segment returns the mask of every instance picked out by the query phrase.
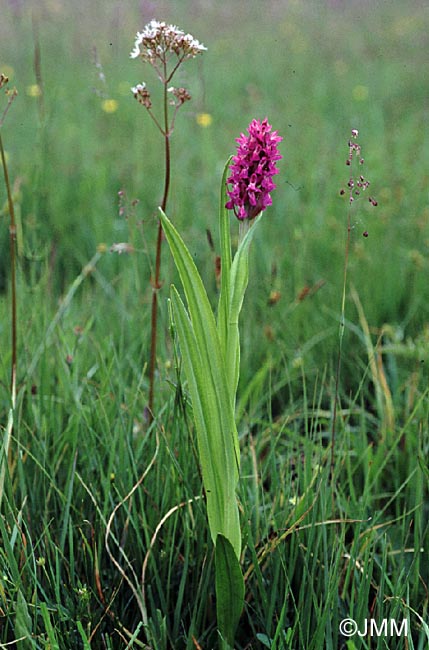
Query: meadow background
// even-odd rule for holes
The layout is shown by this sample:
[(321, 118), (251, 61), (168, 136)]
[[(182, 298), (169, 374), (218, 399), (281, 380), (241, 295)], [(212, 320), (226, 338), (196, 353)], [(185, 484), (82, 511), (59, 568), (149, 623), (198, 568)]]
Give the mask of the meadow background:
[[(237, 411), (242, 449), (242, 472), (239, 495), (245, 541), (246, 606), (238, 630), (236, 649), (428, 648), (428, 619), (429, 275), (429, 168), (428, 89), (429, 9), (426, 2), (284, 1), (218, 3), (200, 0), (145, 2), (0, 1), (0, 69), (19, 91), (2, 128), (18, 226), (18, 398), (7, 473), (0, 502), (0, 648), (97, 648), (209, 649), (216, 646), (213, 551), (207, 529), (189, 404), (168, 324), (168, 285), (177, 279), (166, 245), (163, 259), (155, 423), (149, 429), (143, 413), (147, 403), (151, 286), (158, 204), (162, 194), (162, 141), (143, 107), (135, 101), (129, 88), (142, 81), (157, 87), (152, 68), (129, 58), (136, 32), (153, 18), (176, 24), (206, 45), (207, 53), (182, 65), (179, 78), (194, 98), (180, 110), (172, 140), (172, 186), (168, 212), (193, 253), (212, 299), (216, 303), (217, 206), (222, 168), (251, 119), (267, 117), (283, 138), (276, 191), (252, 244), (249, 287), (241, 317), (242, 359)], [(348, 181), (347, 144), (352, 128), (357, 128), (376, 209), (364, 199), (353, 206), (344, 340), (334, 470), (330, 478), (331, 437), (348, 204), (339, 191)], [(10, 406), (10, 254), (6, 194), (3, 178), (0, 184), (0, 409), (3, 434)], [(409, 620), (408, 638), (341, 637), (338, 622), (345, 618)], [(118, 255), (109, 248), (118, 241), (131, 243), (135, 253)], [(215, 250), (208, 245), (207, 228), (212, 232)]]

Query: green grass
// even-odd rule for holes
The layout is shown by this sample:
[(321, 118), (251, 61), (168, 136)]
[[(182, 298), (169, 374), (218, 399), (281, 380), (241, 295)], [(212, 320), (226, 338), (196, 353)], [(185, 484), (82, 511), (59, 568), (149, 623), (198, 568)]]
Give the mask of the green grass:
[[(225, 3), (164, 0), (157, 9), (113, 3), (49, 3), (32, 11), (24, 4), (5, 2), (0, 21), (0, 68), (20, 91), (2, 128), (19, 227), (18, 250), (18, 400), (0, 517), (0, 646), (39, 649), (212, 649), (217, 644), (213, 549), (208, 530), (188, 397), (168, 329), (167, 300), (169, 284), (177, 278), (166, 246), (163, 251), (156, 420), (149, 430), (143, 415), (147, 402), (151, 287), (157, 207), (162, 191), (162, 140), (128, 88), (143, 80), (156, 86), (151, 70), (128, 58), (136, 31), (153, 17), (178, 24), (208, 46), (207, 54), (184, 65), (181, 79), (194, 97), (178, 116), (172, 140), (172, 191), (168, 212), (194, 255), (213, 304), (217, 301), (214, 260), (204, 231), (210, 227), (217, 251), (217, 198), (223, 164), (234, 149), (234, 139), (254, 117), (267, 117), (284, 138), (277, 191), (251, 246), (249, 286), (241, 318), (242, 358), (237, 407), (242, 458), (239, 498), (245, 550), (246, 604), (237, 634), (236, 649), (422, 649), (428, 647), (429, 327), (429, 208), (427, 196), (429, 141), (425, 127), (429, 12), (424, 3), (309, 2)], [(330, 479), (330, 447), (348, 203), (338, 193), (347, 181), (347, 141), (352, 127), (359, 129), (367, 176), (379, 207), (358, 203), (353, 212), (334, 470)], [(6, 190), (0, 182), (0, 406), (3, 437), (10, 407), (10, 264)], [(409, 621), (409, 638), (340, 636), (339, 623), (343, 618)], [(43, 101), (33, 96), (35, 39), (40, 42)], [(120, 217), (117, 192), (122, 189), (139, 204)], [(120, 256), (107, 251), (114, 242), (132, 242), (137, 253)], [(106, 113), (94, 88), (118, 102), (116, 113)], [(92, 51), (95, 45), (107, 81), (99, 81)], [(200, 111), (212, 115), (212, 125), (202, 129), (195, 120)], [(272, 291), (279, 291), (277, 303), (269, 304)], [(141, 589), (142, 566), (145, 570), (144, 596)]]

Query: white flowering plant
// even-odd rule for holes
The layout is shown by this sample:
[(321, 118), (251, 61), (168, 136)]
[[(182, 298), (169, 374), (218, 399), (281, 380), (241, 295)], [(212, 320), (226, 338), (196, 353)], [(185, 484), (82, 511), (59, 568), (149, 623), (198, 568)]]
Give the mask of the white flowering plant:
[[(191, 99), (191, 95), (186, 88), (171, 85), (174, 76), (183, 62), (204, 52), (207, 48), (190, 34), (185, 32), (174, 25), (168, 24), (163, 21), (151, 20), (141, 32), (137, 32), (133, 49), (129, 56), (133, 59), (138, 59), (152, 67), (163, 89), (161, 115), (154, 111), (151, 94), (146, 82), (138, 83), (130, 89), (138, 103), (144, 107), (164, 139), (164, 163), (165, 167), (163, 196), (160, 204), (162, 210), (166, 210), (170, 187), (171, 165), (170, 140), (174, 130), (177, 113), (182, 106)], [(158, 223), (154, 275), (151, 279), (152, 292), (151, 323), (151, 344), (149, 368), (149, 397), (147, 407), (148, 421), (152, 422), (154, 418), (156, 353), (157, 337), (158, 292), (162, 285), (161, 273), (162, 227), (160, 219)]]

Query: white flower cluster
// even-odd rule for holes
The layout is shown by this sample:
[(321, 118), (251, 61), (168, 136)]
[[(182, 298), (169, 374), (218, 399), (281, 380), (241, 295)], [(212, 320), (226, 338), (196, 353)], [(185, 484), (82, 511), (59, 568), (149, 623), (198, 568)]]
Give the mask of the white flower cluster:
[(137, 32), (134, 48), (130, 55), (131, 59), (139, 56), (153, 64), (158, 59), (165, 60), (165, 55), (170, 52), (174, 52), (179, 58), (184, 59), (193, 57), (208, 49), (203, 45), (190, 34), (186, 34), (175, 25), (169, 25), (164, 22), (153, 20), (144, 27), (143, 32)]

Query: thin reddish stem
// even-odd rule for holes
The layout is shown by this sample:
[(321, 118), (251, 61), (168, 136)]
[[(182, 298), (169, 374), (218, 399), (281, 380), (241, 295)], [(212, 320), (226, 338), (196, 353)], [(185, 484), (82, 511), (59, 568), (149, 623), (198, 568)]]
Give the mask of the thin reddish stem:
[(14, 208), (7, 166), (2, 139), (0, 133), (0, 153), (3, 169), (7, 195), (10, 220), (9, 233), (10, 231), (10, 248), (11, 288), (12, 314), (11, 315), (11, 350), (12, 354), (11, 365), (11, 377), (10, 384), (12, 408), (15, 408), (16, 394), (16, 380), (17, 358), (17, 317), (16, 262), (16, 229)]
[[(161, 264), (161, 257), (163, 234), (161, 222), (162, 221), (158, 220), (158, 228), (156, 249), (155, 270), (155, 274), (152, 280), (151, 330), (151, 342), (149, 372), (149, 399), (148, 403), (149, 421), (151, 423), (154, 417), (154, 392), (156, 361), (158, 306), (158, 293), (162, 284), (160, 280)], [(165, 169), (164, 190), (161, 205), (161, 209), (165, 212), (168, 198), (170, 183), (171, 164), (170, 149), (170, 131), (168, 121), (168, 107), (167, 84), (164, 82), (164, 131), (165, 153)]]

